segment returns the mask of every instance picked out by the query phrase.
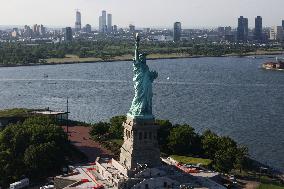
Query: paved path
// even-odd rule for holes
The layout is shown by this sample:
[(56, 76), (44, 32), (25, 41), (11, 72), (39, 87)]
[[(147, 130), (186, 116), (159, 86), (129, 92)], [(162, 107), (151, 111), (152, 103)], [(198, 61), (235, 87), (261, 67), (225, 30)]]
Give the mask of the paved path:
[[(69, 140), (81, 151), (88, 157), (89, 162), (93, 162), (95, 161), (97, 157), (112, 157), (112, 153), (108, 150), (103, 147), (97, 142), (93, 141), (90, 137), (89, 133), (90, 129), (89, 127), (79, 126), (70, 126), (69, 129)], [(66, 132), (66, 128), (64, 125), (63, 127)]]
[(256, 188), (260, 185), (259, 184), (258, 182), (250, 181), (246, 184), (245, 189), (258, 189)]
[(238, 188), (249, 189), (257, 189), (257, 187), (258, 187), (260, 183), (258, 182), (249, 180), (237, 179), (238, 183), (242, 183), (240, 187)]

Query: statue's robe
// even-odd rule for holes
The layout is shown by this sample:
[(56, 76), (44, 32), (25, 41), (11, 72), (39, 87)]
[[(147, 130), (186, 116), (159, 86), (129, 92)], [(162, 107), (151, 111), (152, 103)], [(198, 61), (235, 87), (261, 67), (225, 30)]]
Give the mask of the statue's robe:
[(152, 74), (149, 70), (149, 68), (145, 62), (142, 62), (138, 60), (139, 61), (134, 61), (133, 65), (134, 71), (134, 75), (133, 79), (134, 83), (135, 94), (129, 113), (133, 116), (152, 116), (152, 95), (153, 97), (152, 88), (152, 83), (153, 81)]

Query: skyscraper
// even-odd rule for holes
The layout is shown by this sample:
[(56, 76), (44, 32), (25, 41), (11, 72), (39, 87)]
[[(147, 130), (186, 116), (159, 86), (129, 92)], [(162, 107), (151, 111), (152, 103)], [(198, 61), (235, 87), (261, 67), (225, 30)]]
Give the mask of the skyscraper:
[(65, 41), (68, 42), (72, 41), (73, 36), (72, 35), (72, 28), (70, 27), (66, 27), (65, 30)]
[(256, 41), (257, 40), (259, 42), (263, 41), (262, 40), (262, 18), (261, 16), (257, 16), (255, 19), (255, 31), (254, 36)]
[(106, 32), (107, 28), (107, 21), (106, 12), (104, 9), (102, 12), (102, 27), (104, 34)]
[(180, 22), (176, 22), (174, 23), (173, 38), (175, 42), (176, 42), (180, 41), (181, 35), (181, 23)]
[(38, 26), (39, 25), (35, 24), (33, 25), (33, 29), (32, 29), (34, 34), (36, 35), (38, 32)]
[(239, 19), (238, 17), (238, 21), (237, 36), (237, 40), (243, 42), (247, 41), (248, 37), (248, 18), (245, 18), (242, 16), (241, 15)]
[[(107, 32), (107, 28), (108, 28), (107, 24), (110, 24), (106, 22), (108, 21), (107, 20), (107, 15), (105, 9), (104, 11), (103, 9), (102, 14), (99, 18), (99, 32), (103, 33)], [(111, 21), (110, 23), (111, 25), (112, 23), (111, 18), (110, 20)]]
[(107, 30), (108, 32), (112, 32), (112, 14), (107, 14)]
[(40, 25), (39, 32), (40, 36), (41, 34), (42, 36), (46, 34), (46, 28), (42, 25)]
[(113, 32), (116, 33), (117, 33), (118, 30), (117, 25), (114, 25), (113, 28)]
[(103, 27), (102, 16), (99, 16), (99, 32), (103, 32)]
[(29, 26), (25, 25), (24, 27), (23, 36), (26, 37), (31, 37), (33, 32), (31, 28)]
[(81, 13), (78, 11), (76, 11), (76, 16), (75, 27), (75, 31), (80, 31), (81, 29)]

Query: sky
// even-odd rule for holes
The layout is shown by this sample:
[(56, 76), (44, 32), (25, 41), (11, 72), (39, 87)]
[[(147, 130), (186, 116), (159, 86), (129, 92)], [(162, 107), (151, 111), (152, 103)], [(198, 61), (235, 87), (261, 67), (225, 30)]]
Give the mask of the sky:
[(48, 26), (74, 26), (75, 18), (75, 10), (79, 9), (82, 15), (82, 25), (89, 24), (96, 28), (98, 27), (99, 17), (102, 10), (105, 10), (113, 15), (113, 23), (121, 27), (126, 27), (130, 24), (134, 24), (138, 27), (172, 27), (175, 21), (180, 21), (183, 28), (202, 28), (224, 26), (228, 26), (237, 27), (237, 19), (241, 14), (249, 19), (249, 26), (253, 28), (254, 22), (254, 18), (259, 15), (263, 17), (263, 26), (270, 26), (281, 25), (281, 20), (284, 19), (284, 0), (0, 0), (0, 25), (25, 25), (42, 24)]

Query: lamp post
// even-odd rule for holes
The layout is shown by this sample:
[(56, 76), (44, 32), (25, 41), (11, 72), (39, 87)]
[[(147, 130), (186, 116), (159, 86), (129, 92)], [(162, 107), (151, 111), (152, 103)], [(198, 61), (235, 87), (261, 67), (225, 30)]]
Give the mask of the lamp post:
[(66, 107), (67, 111), (66, 113), (67, 113), (66, 125), (67, 127), (67, 134), (69, 137), (69, 125), (68, 116), (69, 112), (69, 108), (68, 104), (69, 106), (68, 98), (67, 96), (66, 106), (68, 107)]

